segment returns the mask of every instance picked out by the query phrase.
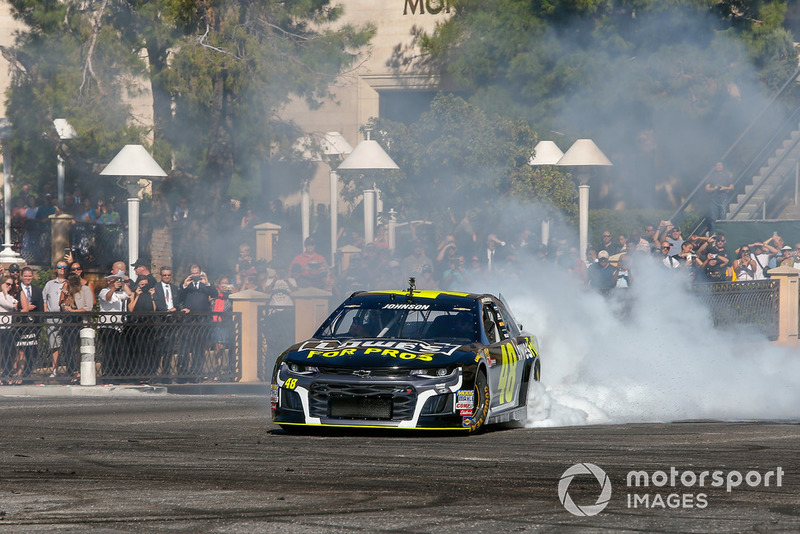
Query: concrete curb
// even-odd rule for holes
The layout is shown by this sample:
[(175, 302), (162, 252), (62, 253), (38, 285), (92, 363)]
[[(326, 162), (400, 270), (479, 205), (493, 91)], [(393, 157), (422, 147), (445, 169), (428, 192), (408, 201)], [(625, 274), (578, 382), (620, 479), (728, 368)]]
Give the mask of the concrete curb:
[(82, 397), (156, 395), (244, 395), (267, 396), (270, 391), (270, 385), (261, 383), (235, 383), (174, 384), (153, 386), (149, 385), (119, 385), (109, 384), (92, 386), (70, 385), (33, 384), (7, 386), (0, 386), (0, 397)]
[(86, 397), (109, 396), (130, 396), (147, 394), (154, 395), (167, 395), (167, 388), (162, 386), (136, 385), (102, 385), (92, 386), (70, 385), (53, 385), (36, 384), (30, 385), (0, 386), (0, 397)]

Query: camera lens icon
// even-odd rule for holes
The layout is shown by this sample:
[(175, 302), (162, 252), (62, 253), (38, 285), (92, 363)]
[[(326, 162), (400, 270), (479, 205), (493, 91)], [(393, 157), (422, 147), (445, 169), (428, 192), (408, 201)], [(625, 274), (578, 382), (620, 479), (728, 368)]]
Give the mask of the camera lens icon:
[[(570, 467), (563, 473), (559, 482), (558, 489), (559, 500), (568, 512), (576, 516), (582, 517), (593, 516), (601, 512), (608, 504), (610, 500), (612, 491), (610, 479), (603, 469), (591, 463), (579, 463)], [(568, 492), (569, 486), (575, 476), (592, 474), (601, 486), (601, 492), (595, 504), (580, 506), (575, 504)]]

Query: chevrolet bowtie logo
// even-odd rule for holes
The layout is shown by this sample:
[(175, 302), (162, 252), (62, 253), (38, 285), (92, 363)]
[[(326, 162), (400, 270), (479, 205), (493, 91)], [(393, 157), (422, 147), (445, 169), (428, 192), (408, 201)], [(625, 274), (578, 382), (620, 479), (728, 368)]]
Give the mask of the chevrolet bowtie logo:
[(353, 375), (362, 378), (366, 378), (371, 376), (371, 371), (369, 370), (355, 370), (357, 371), (353, 371)]

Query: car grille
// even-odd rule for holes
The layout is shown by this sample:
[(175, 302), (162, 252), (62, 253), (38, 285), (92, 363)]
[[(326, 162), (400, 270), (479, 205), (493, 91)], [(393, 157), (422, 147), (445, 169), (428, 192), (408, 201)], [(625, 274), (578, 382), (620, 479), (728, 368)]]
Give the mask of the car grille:
[(318, 382), (311, 385), (310, 393), (310, 417), (331, 417), (345, 419), (363, 419), (408, 420), (412, 418), (417, 398), (416, 390), (412, 386), (405, 384), (354, 384), (322, 383)]
[[(403, 378), (409, 376), (409, 369), (394, 369), (390, 368), (378, 369), (372, 368), (368, 370), (370, 377), (381, 378)], [(364, 372), (364, 370), (349, 368), (327, 367), (318, 367), (320, 374), (334, 376), (360, 376), (355, 373)]]

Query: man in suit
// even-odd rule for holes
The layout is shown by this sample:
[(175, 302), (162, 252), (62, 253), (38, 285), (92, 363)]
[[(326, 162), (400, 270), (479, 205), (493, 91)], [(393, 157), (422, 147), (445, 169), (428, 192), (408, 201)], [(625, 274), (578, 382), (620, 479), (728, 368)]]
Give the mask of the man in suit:
[[(202, 378), (206, 350), (211, 323), (210, 313), (212, 309), (210, 299), (216, 296), (216, 292), (209, 282), (207, 276), (197, 264), (190, 266), (190, 273), (183, 282), (179, 291), (180, 310), (187, 314), (184, 320), (193, 326), (185, 327), (182, 337), (185, 341), (179, 364), (181, 368), (179, 372), (192, 375), (196, 378)], [(197, 317), (191, 317), (191, 314), (210, 314)]]
[(160, 275), (161, 281), (155, 285), (155, 293), (156, 311), (162, 311), (173, 312), (177, 310), (177, 302), (179, 291), (173, 282), (173, 278), (172, 268), (168, 266), (163, 266), (160, 271)]
[[(29, 327), (15, 330), (15, 341), (17, 352), (15, 367), (15, 374), (19, 377), (25, 376), (30, 368), (30, 362), (35, 363), (37, 340), (39, 328), (31, 324)], [(32, 285), (34, 273), (31, 267), (27, 266), (20, 271), (20, 300), (27, 304), (27, 308), (20, 306), (20, 312), (29, 314), (44, 312), (44, 302), (41, 288)], [(24, 317), (24, 323), (34, 323), (35, 319), (31, 317)], [(10, 267), (15, 267), (19, 267), (15, 264)], [(15, 383), (20, 383), (20, 379)]]
[[(177, 346), (180, 339), (179, 330), (176, 331), (174, 326), (175, 316), (166, 316), (162, 318), (164, 324), (161, 328), (157, 350), (159, 362), (157, 370), (158, 374), (172, 374), (175, 370), (173, 359), (174, 352), (173, 347)], [(160, 281), (155, 286), (154, 298), (157, 312), (176, 312), (177, 308), (179, 291), (178, 287), (172, 282), (173, 278), (172, 268), (164, 265), (160, 270)]]
[(40, 312), (44, 311), (44, 303), (41, 288), (32, 285), (32, 281), (35, 276), (31, 267), (27, 266), (21, 270), (20, 283), (21, 292), (23, 292), (28, 300), (29, 306), (28, 311), (33, 312)]
[(179, 293), (179, 299), (182, 304), (181, 310), (185, 313), (204, 313), (211, 312), (211, 308), (210, 299), (216, 296), (214, 289), (209, 282), (205, 273), (201, 271), (200, 267), (195, 264), (190, 267), (190, 273), (184, 281)]

